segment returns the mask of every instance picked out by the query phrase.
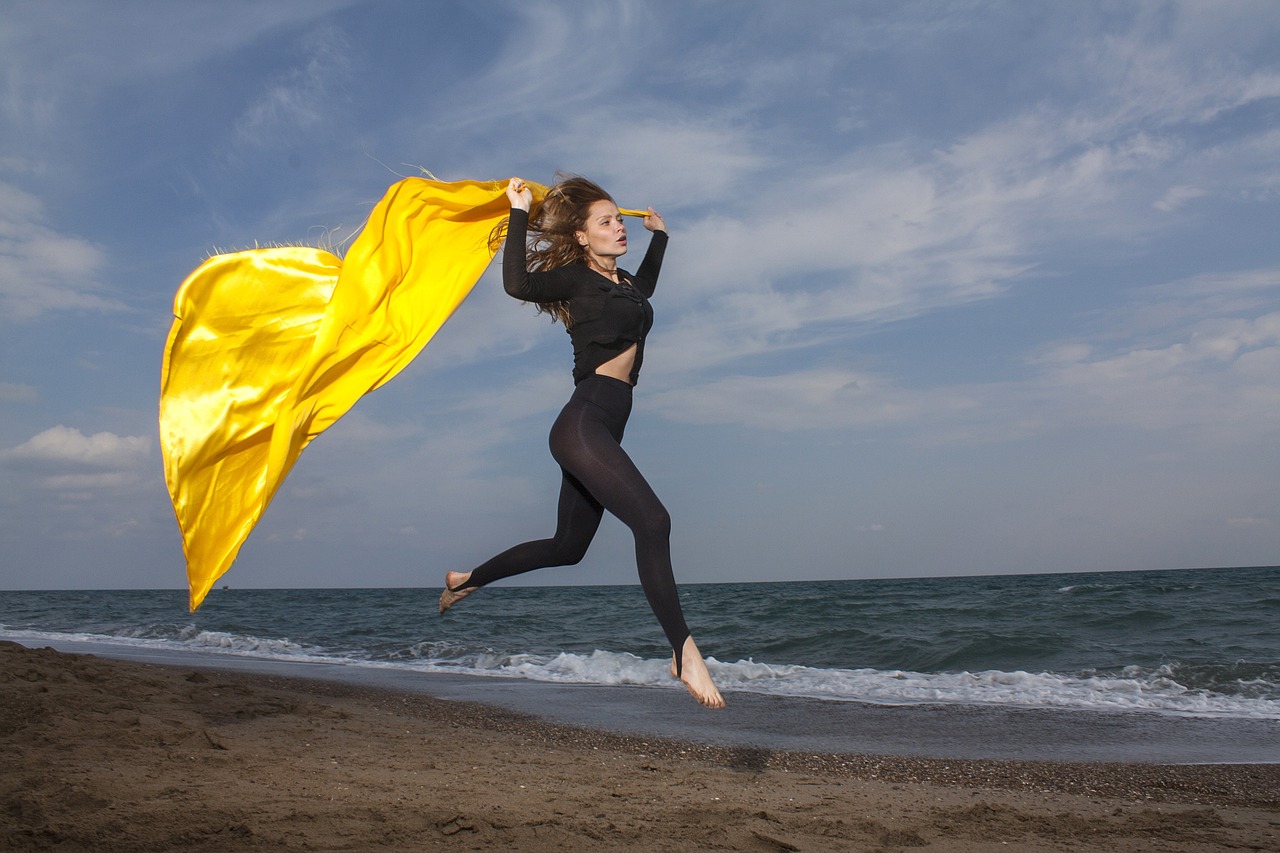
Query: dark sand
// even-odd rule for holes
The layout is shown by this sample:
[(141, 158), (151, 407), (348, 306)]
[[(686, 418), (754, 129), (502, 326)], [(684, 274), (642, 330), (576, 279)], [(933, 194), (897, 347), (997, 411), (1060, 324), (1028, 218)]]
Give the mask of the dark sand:
[(1280, 765), (1164, 765), (940, 759), (798, 753), (743, 747), (710, 747), (554, 725), (524, 714), (478, 705), (319, 681), (126, 662), (0, 643), (0, 850), (118, 851), (413, 850), (1080, 851), (1280, 851)]

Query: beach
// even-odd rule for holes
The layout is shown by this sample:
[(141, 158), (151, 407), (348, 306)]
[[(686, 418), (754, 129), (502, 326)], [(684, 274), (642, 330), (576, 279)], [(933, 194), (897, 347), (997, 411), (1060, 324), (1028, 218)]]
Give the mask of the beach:
[[(321, 680), (124, 661), (4, 643), (0, 645), (0, 798), (0, 848), (7, 850), (656, 850), (1208, 851), (1280, 849), (1280, 764), (1205, 765), (952, 759), (815, 753), (670, 741), (560, 724), (509, 709)], [(689, 714), (714, 713), (689, 704)]]

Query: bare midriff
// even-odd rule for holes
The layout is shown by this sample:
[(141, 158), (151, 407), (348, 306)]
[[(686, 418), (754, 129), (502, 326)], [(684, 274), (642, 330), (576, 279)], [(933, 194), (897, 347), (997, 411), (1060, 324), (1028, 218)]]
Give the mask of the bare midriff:
[(596, 368), (595, 373), (617, 379), (627, 383), (631, 385), (631, 374), (634, 367), (637, 349), (637, 345), (633, 344), (623, 352)]

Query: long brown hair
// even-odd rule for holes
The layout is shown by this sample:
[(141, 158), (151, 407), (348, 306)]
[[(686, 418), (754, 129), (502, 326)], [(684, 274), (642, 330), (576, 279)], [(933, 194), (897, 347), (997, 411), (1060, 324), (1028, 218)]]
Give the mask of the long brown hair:
[[(554, 183), (541, 204), (531, 215), (529, 223), (529, 240), (526, 249), (526, 267), (533, 272), (546, 271), (577, 263), (586, 263), (586, 248), (577, 243), (576, 232), (584, 230), (590, 206), (600, 200), (613, 201), (612, 197), (598, 185), (584, 177), (557, 172)], [(566, 302), (537, 304), (538, 311), (548, 313), (567, 327), (573, 323)], [(495, 229), (492, 239), (496, 242), (505, 238), (506, 220)]]

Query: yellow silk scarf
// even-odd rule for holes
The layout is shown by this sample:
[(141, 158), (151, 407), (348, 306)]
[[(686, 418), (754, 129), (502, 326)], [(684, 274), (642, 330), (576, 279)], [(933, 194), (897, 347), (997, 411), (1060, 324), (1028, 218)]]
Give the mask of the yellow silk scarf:
[[(197, 609), (218, 578), (223, 575), (307, 444), (346, 413), (360, 397), (382, 385), (410, 363), (468, 294), (491, 260), (490, 233), (509, 213), (505, 182), (445, 182), (410, 177), (391, 186), (342, 260), (321, 248), (295, 247), (256, 249), (211, 257), (185, 280), (176, 293), (172, 325), (162, 363), (159, 429), (166, 479), (183, 539), (192, 612)], [(548, 188), (530, 183), (536, 207)], [(645, 211), (625, 210), (626, 215), (645, 216)]]

